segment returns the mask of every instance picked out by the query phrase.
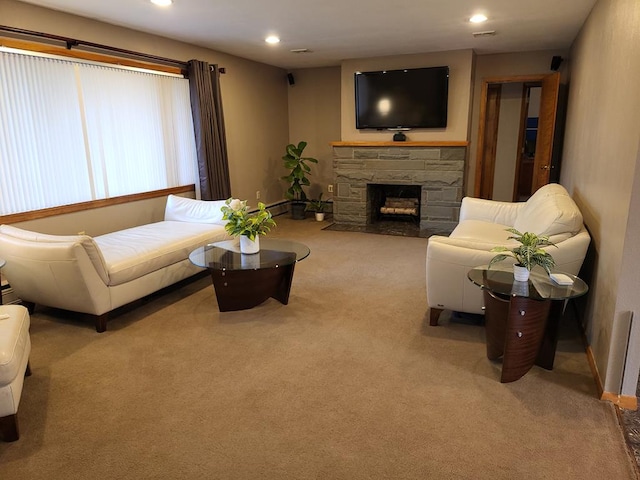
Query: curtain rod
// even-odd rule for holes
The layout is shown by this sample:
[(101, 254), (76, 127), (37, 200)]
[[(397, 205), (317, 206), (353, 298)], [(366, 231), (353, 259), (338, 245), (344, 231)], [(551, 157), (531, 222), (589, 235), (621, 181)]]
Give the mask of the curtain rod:
[(56, 35), (22, 29), (0, 25), (0, 31), (10, 32), (16, 34), (38, 37), (64, 42), (68, 51), (73, 47), (82, 45), (107, 51), (111, 51), (130, 56), (152, 60), (158, 62), (180, 66), (185, 69), (187, 68), (187, 62), (152, 55), (90, 42), (80, 40)]

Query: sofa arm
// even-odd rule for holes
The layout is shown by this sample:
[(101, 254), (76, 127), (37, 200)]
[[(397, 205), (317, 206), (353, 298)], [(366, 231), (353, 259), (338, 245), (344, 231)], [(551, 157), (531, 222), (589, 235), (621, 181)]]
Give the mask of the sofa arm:
[(78, 242), (51, 242), (41, 243), (0, 236), (0, 250), (7, 263), (3, 269), (3, 273), (19, 298), (25, 301), (62, 309), (98, 315), (111, 310), (111, 300), (107, 285), (98, 273), (85, 248)]
[(505, 225), (514, 225), (520, 209), (526, 203), (522, 202), (505, 202), (482, 199), (471, 197), (464, 197), (461, 206), (459, 220), (478, 220)]

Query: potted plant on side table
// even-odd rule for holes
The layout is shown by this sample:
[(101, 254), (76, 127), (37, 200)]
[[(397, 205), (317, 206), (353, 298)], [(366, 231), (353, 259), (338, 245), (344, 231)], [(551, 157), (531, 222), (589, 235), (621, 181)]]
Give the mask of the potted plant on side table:
[(302, 157), (303, 152), (308, 143), (301, 141), (298, 145), (290, 144), (286, 146), (286, 154), (282, 157), (285, 168), (290, 169), (290, 174), (280, 177), (290, 183), (290, 187), (285, 191), (285, 196), (291, 203), (292, 219), (305, 219), (305, 214), (307, 197), (302, 187), (311, 185), (307, 175), (310, 174), (311, 168), (307, 163), (318, 163), (318, 159), (307, 157)]
[(556, 245), (550, 241), (548, 236), (539, 236), (533, 233), (529, 232), (522, 233), (512, 227), (506, 230), (513, 234), (508, 240), (512, 239), (518, 241), (520, 245), (513, 248), (509, 248), (502, 246), (494, 247), (491, 251), (500, 253), (491, 259), (488, 269), (494, 264), (510, 257), (514, 258), (517, 262), (514, 266), (514, 279), (517, 281), (527, 281), (531, 270), (535, 265), (539, 265), (550, 275), (551, 269), (555, 266), (555, 262), (551, 254), (540, 247)]
[(317, 221), (324, 221), (325, 211), (328, 205), (328, 200), (322, 200), (323, 193), (320, 193), (317, 199), (311, 199), (307, 205), (306, 209), (310, 211), (315, 211), (315, 217)]
[(223, 215), (223, 219), (228, 221), (225, 225), (225, 229), (229, 234), (240, 238), (240, 247), (241, 253), (251, 254), (259, 252), (259, 236), (267, 234), (276, 224), (264, 203), (259, 202), (257, 212), (250, 214), (248, 210), (247, 201), (229, 198), (221, 208)]

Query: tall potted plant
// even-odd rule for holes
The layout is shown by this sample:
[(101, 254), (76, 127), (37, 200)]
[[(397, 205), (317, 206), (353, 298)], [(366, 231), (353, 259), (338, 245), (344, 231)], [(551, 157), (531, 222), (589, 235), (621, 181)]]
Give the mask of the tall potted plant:
[(528, 232), (522, 233), (512, 227), (506, 230), (514, 235), (507, 237), (517, 241), (521, 244), (511, 249), (503, 246), (495, 247), (490, 251), (499, 253), (491, 259), (488, 269), (494, 264), (510, 257), (515, 258), (516, 262), (514, 266), (514, 278), (518, 281), (527, 281), (531, 270), (535, 265), (539, 265), (550, 275), (551, 269), (555, 266), (555, 262), (551, 254), (541, 248), (544, 246), (556, 246), (550, 241), (548, 236), (539, 236), (533, 233)]
[(307, 163), (318, 163), (318, 159), (307, 157), (302, 157), (303, 152), (308, 143), (301, 141), (298, 145), (290, 144), (286, 146), (286, 154), (282, 157), (285, 168), (289, 169), (291, 173), (281, 178), (289, 183), (289, 187), (285, 192), (285, 198), (291, 201), (292, 218), (297, 219), (304, 219), (307, 197), (302, 186), (309, 186), (310, 182), (307, 176), (311, 173), (311, 168)]

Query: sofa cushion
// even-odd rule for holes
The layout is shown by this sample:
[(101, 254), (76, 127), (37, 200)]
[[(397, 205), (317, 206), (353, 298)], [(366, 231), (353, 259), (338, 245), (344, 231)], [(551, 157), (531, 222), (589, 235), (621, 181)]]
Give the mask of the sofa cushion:
[(102, 254), (92, 237), (85, 235), (54, 235), (46, 234), (25, 230), (9, 225), (2, 225), (0, 228), (0, 233), (19, 239), (39, 243), (77, 243), (81, 244), (102, 280), (107, 284), (108, 278), (106, 264)]
[(497, 246), (508, 246), (517, 244), (516, 240), (506, 240), (511, 234), (507, 230), (510, 226), (478, 220), (466, 220), (459, 223), (449, 236), (450, 240), (455, 240), (456, 245), (488, 251)]
[(223, 225), (216, 224), (163, 221), (119, 231), (95, 237), (95, 241), (101, 250), (105, 260), (109, 274), (110, 286), (119, 285), (165, 267), (185, 260), (194, 249), (210, 242), (229, 239)]
[(19, 305), (8, 305), (4, 306), (0, 306), (0, 314), (5, 315), (9, 315), (9, 317), (0, 319), (0, 386), (6, 385), (12, 382), (20, 372), (20, 369), (29, 339), (30, 316), (26, 308)]
[(164, 219), (167, 221), (192, 222), (199, 223), (218, 223), (222, 222), (223, 213), (220, 209), (225, 205), (225, 200), (207, 201), (197, 200), (173, 195), (169, 195), (167, 200)]
[(537, 190), (525, 203), (520, 209), (517, 218), (513, 227), (522, 233), (531, 232), (540, 235), (552, 236), (569, 232), (573, 235), (579, 232), (583, 224), (583, 219), (579, 209), (564, 187), (558, 184), (548, 184)]

